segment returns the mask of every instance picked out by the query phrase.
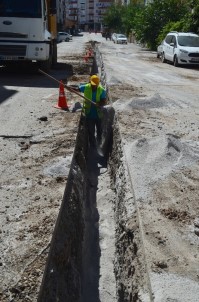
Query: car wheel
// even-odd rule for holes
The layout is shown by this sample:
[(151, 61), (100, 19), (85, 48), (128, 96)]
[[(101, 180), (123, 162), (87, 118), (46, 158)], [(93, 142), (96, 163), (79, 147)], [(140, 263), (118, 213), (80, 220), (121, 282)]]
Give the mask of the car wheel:
[(160, 56), (158, 52), (157, 54), (157, 58), (160, 58)]
[(166, 63), (165, 55), (163, 51), (162, 56), (162, 63)]
[(174, 56), (174, 61), (173, 62), (175, 67), (178, 67), (179, 65), (177, 55)]

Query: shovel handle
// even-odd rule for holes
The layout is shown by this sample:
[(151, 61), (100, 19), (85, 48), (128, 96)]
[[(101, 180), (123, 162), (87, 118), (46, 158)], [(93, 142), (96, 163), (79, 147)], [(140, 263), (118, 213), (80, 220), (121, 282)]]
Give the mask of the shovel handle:
[[(97, 106), (97, 104), (91, 100), (87, 98), (72, 88), (67, 86), (67, 85), (62, 83), (67, 90), (74, 93), (79, 96), (85, 100), (86, 100), (92, 103), (93, 105)], [(38, 69), (39, 72), (50, 78), (60, 84), (61, 84), (61, 81), (58, 80), (45, 72), (43, 70), (39, 69)]]

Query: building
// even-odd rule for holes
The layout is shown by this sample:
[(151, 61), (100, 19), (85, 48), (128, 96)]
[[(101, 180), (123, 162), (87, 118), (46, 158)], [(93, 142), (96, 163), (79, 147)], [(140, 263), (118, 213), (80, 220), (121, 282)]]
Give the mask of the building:
[(59, 31), (63, 30), (65, 26), (65, 22), (66, 10), (65, 0), (56, 0), (57, 14), (57, 23), (58, 29)]
[(105, 13), (107, 9), (113, 2), (113, 0), (66, 0), (66, 28), (71, 28), (69, 29), (75, 30), (79, 29), (88, 31), (89, 30), (96, 31), (100, 31), (102, 26), (103, 16)]

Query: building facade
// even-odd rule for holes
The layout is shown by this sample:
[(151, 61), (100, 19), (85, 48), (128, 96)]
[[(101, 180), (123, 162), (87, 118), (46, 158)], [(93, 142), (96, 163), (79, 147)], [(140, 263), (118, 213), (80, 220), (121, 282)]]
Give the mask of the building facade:
[(66, 13), (66, 9), (65, 0), (56, 0), (57, 14), (57, 20), (58, 30), (61, 31), (64, 29), (65, 19)]
[(79, 29), (89, 31), (89, 30), (94, 31), (100, 31), (102, 26), (103, 18), (104, 15), (107, 9), (113, 2), (113, 0), (66, 0), (66, 27), (68, 28)]

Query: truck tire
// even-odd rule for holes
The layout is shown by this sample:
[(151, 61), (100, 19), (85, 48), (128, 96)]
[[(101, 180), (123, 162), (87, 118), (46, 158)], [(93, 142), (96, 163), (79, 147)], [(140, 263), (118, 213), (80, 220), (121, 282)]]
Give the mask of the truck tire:
[(48, 60), (40, 61), (38, 62), (39, 68), (40, 69), (46, 72), (49, 72), (52, 66), (52, 55), (51, 53)]

